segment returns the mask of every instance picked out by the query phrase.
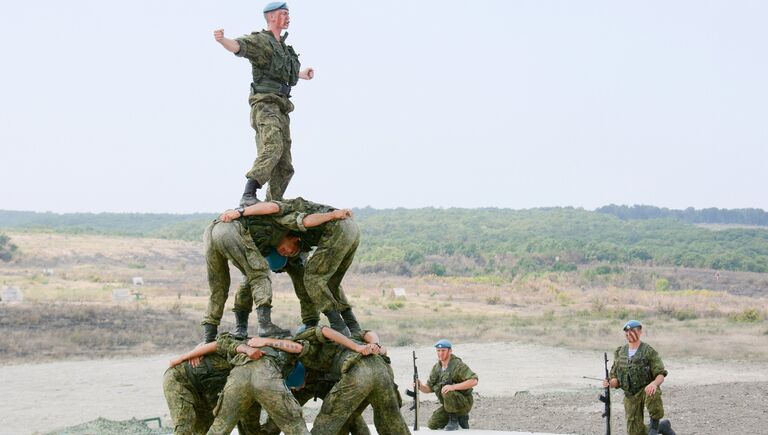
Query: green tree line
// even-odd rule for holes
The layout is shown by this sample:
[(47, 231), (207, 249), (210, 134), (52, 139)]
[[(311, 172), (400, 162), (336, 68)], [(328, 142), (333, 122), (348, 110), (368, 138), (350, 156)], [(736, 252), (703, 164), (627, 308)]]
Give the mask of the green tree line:
[[(575, 270), (579, 265), (600, 264), (643, 264), (763, 272), (768, 272), (768, 229), (740, 228), (715, 231), (670, 218), (626, 220), (608, 213), (571, 208), (546, 208), (523, 210), (495, 209), (379, 209), (366, 208), (355, 210), (355, 218), (361, 228), (363, 239), (358, 250), (356, 267), (363, 272), (385, 272), (401, 274), (473, 275), (482, 274), (513, 274), (543, 270)], [(0, 229), (20, 229), (200, 240), (203, 228), (216, 214), (173, 215), (169, 214), (57, 214), (0, 211)]]
[(635, 205), (631, 206), (611, 204), (607, 206), (600, 207), (596, 211), (602, 213), (610, 214), (625, 220), (632, 219), (650, 219), (669, 218), (691, 223), (724, 224), (731, 224), (761, 226), (768, 226), (768, 213), (761, 209), (752, 208), (734, 209), (707, 208), (699, 210), (690, 207), (683, 210), (677, 210), (646, 205)]

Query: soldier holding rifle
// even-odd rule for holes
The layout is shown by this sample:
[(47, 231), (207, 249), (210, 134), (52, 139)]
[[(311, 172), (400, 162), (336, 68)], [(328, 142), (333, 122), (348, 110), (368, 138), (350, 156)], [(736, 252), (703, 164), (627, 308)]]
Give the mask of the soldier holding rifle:
[[(616, 349), (609, 377), (602, 382), (604, 388), (621, 388), (625, 393), (624, 404), (627, 421), (627, 431), (629, 435), (675, 435), (668, 420), (662, 420), (664, 413), (660, 387), (668, 373), (657, 351), (650, 346), (640, 340), (643, 331), (641, 322), (635, 320), (629, 320), (623, 327), (627, 343)], [(644, 407), (648, 409), (650, 424), (647, 429), (644, 423)]]
[(435, 393), (441, 405), (432, 415), (428, 422), (428, 427), (433, 430), (440, 429), (451, 430), (458, 430), (460, 426), (465, 429), (469, 429), (469, 413), (473, 405), (472, 390), (478, 383), (478, 377), (460, 358), (452, 354), (452, 344), (447, 339), (441, 339), (435, 345), (438, 361), (434, 366), (427, 381), (426, 385), (418, 381), (418, 389), (424, 393)]

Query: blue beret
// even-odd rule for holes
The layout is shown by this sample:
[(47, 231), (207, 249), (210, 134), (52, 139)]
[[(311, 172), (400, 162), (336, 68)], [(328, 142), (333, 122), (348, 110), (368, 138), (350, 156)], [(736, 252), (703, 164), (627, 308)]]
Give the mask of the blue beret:
[(450, 349), (453, 347), (452, 346), (451, 342), (446, 339), (441, 339), (436, 343), (434, 347), (437, 348), (445, 348)]
[(639, 321), (635, 320), (628, 320), (630, 321), (626, 322), (623, 328), (624, 331), (634, 328), (640, 328), (643, 326), (642, 325)]
[(296, 366), (294, 368), (288, 376), (285, 381), (286, 386), (290, 389), (291, 388), (299, 388), (304, 385), (306, 369), (301, 362), (297, 362)]
[(262, 13), (266, 13), (274, 11), (279, 9), (283, 9), (288, 10), (287, 2), (269, 2), (264, 8)]
[(286, 265), (288, 260), (287, 257), (280, 255), (277, 251), (273, 249), (265, 258), (267, 261), (271, 270), (276, 272), (282, 270)]

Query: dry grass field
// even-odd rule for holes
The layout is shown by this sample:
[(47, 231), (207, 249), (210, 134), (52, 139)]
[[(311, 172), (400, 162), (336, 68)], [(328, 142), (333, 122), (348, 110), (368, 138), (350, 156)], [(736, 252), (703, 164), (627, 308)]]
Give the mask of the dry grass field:
[[(701, 282), (714, 276), (714, 271), (647, 269), (626, 271), (610, 276), (594, 276), (582, 271), (540, 274), (510, 279), (495, 277), (405, 277), (350, 273), (345, 280), (345, 289), (365, 327), (377, 329), (388, 342), (399, 346), (431, 343), (436, 337), (449, 336), (458, 342), (492, 342), (509, 341), (585, 349), (604, 349), (607, 343), (621, 343), (620, 325), (628, 318), (641, 318), (647, 325), (647, 337), (664, 355), (724, 359), (768, 361), (768, 346), (755, 346), (768, 340), (768, 327), (764, 321), (768, 306), (768, 278), (760, 274), (724, 272), (717, 283), (726, 290), (704, 290)], [(21, 288), (25, 299), (21, 304), (0, 304), (0, 360), (44, 360), (61, 356), (97, 357), (106, 355), (176, 351), (191, 346), (200, 336), (198, 324), (208, 298), (204, 262), (200, 243), (156, 239), (18, 232), (9, 234), (22, 255), (0, 268), (0, 285)], [(279, 324), (290, 326), (299, 324), (298, 305), (286, 275), (273, 274), (275, 317)], [(697, 289), (648, 290), (648, 282), (662, 276)], [(139, 293), (120, 303), (112, 301), (113, 290), (123, 288)], [(395, 287), (406, 288), (406, 298), (394, 298), (390, 291)], [(41, 341), (49, 342), (54, 337), (56, 345), (34, 350)], [(132, 277), (141, 277), (145, 285), (133, 286)], [(239, 281), (239, 271), (232, 269), (233, 284)], [(227, 311), (224, 328), (234, 319)]]

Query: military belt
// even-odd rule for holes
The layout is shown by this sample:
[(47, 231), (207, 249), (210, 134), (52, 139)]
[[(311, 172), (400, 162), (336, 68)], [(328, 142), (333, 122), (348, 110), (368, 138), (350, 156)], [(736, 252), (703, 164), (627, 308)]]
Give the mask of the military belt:
[(251, 83), (251, 91), (253, 94), (262, 93), (276, 93), (286, 97), (290, 98), (291, 86), (282, 83), (265, 81), (261, 81), (257, 84), (255, 83)]

